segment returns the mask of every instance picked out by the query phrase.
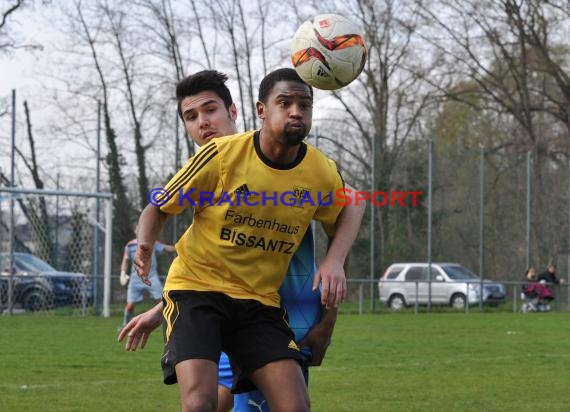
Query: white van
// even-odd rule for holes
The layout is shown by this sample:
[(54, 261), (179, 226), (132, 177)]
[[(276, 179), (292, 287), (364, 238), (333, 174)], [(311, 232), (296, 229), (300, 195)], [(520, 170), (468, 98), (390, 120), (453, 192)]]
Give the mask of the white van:
[[(428, 263), (397, 263), (391, 265), (379, 280), (379, 292), (380, 300), (393, 310), (398, 310), (415, 304), (417, 299), (418, 304), (428, 304), (429, 300), (431, 283), (431, 304), (448, 305), (454, 308), (463, 309), (467, 303), (471, 305), (480, 303), (481, 297), (481, 282), (479, 277), (468, 269), (458, 263), (431, 263), (431, 282), (430, 280)], [(506, 294), (504, 285), (493, 281), (484, 280), (482, 298), (484, 303), (496, 306), (505, 302)]]

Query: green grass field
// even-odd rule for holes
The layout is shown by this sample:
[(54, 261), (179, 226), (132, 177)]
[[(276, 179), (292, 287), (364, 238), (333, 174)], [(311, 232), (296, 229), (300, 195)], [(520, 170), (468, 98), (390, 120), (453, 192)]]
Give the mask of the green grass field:
[[(570, 313), (527, 314), (499, 313), (464, 313), (412, 314), (340, 315), (333, 342), (323, 366), (312, 369), (310, 387), (313, 411), (570, 411)], [(116, 340), (116, 329), (120, 318), (78, 317), (41, 315), (33, 316), (21, 315), (12, 317), (0, 317), (0, 411), (179, 411), (177, 386), (162, 385), (160, 368), (161, 338), (157, 333), (144, 351), (127, 354)]]

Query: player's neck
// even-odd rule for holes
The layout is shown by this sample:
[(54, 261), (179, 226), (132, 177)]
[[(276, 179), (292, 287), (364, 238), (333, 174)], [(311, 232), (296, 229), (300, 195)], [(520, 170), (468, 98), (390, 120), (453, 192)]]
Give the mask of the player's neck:
[(299, 144), (292, 146), (286, 144), (276, 137), (272, 136), (262, 129), (260, 132), (260, 149), (265, 157), (275, 163), (287, 165), (293, 163), (297, 159), (299, 151), (301, 145)]

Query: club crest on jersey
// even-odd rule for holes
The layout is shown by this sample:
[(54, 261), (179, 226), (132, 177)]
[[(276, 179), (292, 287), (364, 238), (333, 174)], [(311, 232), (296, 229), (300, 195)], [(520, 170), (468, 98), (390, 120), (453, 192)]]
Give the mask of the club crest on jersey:
[(306, 205), (314, 205), (314, 202), (311, 196), (311, 192), (310, 189), (298, 187), (294, 188), (295, 199), (296, 197), (294, 204), (291, 206), (297, 208), (302, 208)]

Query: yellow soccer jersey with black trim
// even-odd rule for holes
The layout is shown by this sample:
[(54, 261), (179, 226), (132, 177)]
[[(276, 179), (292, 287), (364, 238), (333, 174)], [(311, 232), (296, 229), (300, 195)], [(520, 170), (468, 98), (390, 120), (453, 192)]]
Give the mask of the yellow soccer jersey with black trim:
[(169, 196), (161, 208), (162, 212), (175, 215), (189, 206), (194, 206), (194, 222), (176, 244), (177, 256), (170, 267), (164, 290), (218, 291), (238, 299), (253, 299), (270, 306), (279, 306), (278, 290), (286, 273), (291, 258), (300, 244), (312, 219), (322, 222), (330, 235), (342, 207), (337, 204), (336, 191), (343, 188), (343, 182), (334, 162), (310, 145), (302, 144), (295, 162), (289, 165), (274, 164), (262, 154), (259, 143), (259, 132), (252, 131), (210, 141), (172, 178), (165, 188)]

